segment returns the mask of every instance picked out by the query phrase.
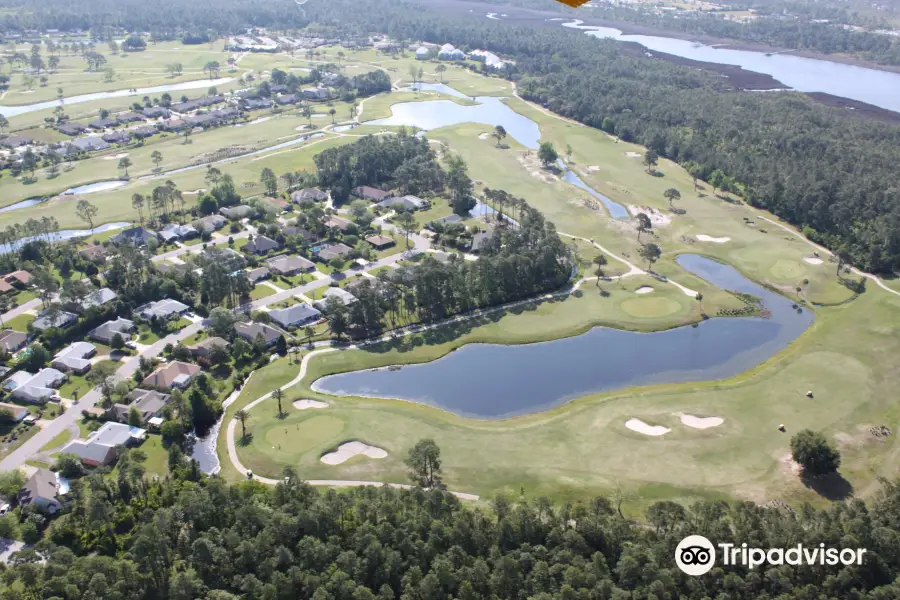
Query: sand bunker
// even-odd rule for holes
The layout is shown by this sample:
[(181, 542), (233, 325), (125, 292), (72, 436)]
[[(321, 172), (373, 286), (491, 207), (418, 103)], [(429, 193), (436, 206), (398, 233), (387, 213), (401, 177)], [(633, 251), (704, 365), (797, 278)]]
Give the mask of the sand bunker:
[(655, 288), (648, 286), (642, 286), (635, 291), (636, 294), (648, 294), (653, 292)]
[(639, 153), (630, 151), (625, 153), (626, 156), (632, 158), (640, 158), (642, 155)]
[(377, 459), (381, 459), (387, 457), (387, 453), (385, 450), (357, 441), (341, 444), (335, 452), (327, 453), (320, 458), (321, 462), (330, 465), (336, 465), (341, 464), (358, 455), (364, 455), (370, 458)]
[(815, 265), (819, 265), (823, 264), (824, 261), (822, 259), (815, 257), (804, 257), (804, 261), (810, 264)]
[(108, 156), (104, 157), (104, 160), (118, 160), (128, 156), (130, 155), (127, 153), (121, 153), (113, 156)]
[(593, 172), (594, 171), (599, 171), (601, 167), (596, 165), (590, 165), (592, 166), (588, 166), (588, 170)]
[(487, 140), (490, 136), (490, 134), (486, 132), (482, 133), (477, 137), (481, 140)]
[(324, 402), (308, 399), (300, 399), (302, 400), (297, 400), (292, 403), (295, 409), (301, 410), (312, 409), (318, 409), (325, 408), (329, 405)]
[(660, 436), (668, 433), (671, 429), (661, 426), (652, 426), (638, 419), (633, 418), (626, 421), (625, 426), (631, 430), (649, 436)]
[(714, 237), (704, 234), (699, 234), (695, 236), (698, 241), (706, 242), (719, 243), (719, 244), (724, 243), (730, 241), (731, 237)]
[(705, 429), (718, 426), (724, 423), (724, 419), (717, 417), (698, 417), (684, 414), (679, 417), (683, 425), (697, 429)]

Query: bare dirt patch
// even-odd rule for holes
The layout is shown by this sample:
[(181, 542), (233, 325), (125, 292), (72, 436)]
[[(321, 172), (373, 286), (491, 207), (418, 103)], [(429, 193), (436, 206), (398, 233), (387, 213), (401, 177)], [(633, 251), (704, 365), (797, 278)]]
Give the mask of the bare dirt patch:
[(517, 157), (518, 162), (534, 177), (535, 177), (546, 183), (552, 183), (559, 179), (543, 168), (535, 153), (520, 153)]
[(644, 213), (649, 217), (651, 222), (654, 227), (667, 226), (671, 224), (671, 218), (659, 210), (649, 206), (628, 205), (628, 209), (632, 216), (635, 216), (640, 213)]

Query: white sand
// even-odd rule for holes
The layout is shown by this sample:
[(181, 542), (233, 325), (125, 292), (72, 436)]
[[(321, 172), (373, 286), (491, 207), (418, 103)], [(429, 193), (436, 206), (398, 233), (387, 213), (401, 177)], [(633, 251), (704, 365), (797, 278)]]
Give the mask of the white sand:
[(668, 433), (671, 429), (661, 426), (652, 426), (638, 419), (633, 418), (626, 421), (625, 426), (631, 430), (649, 436), (660, 436)]
[(127, 153), (121, 153), (113, 156), (108, 156), (104, 157), (104, 160), (118, 160), (125, 157), (129, 156), (129, 154)]
[(671, 224), (671, 217), (652, 207), (646, 206), (628, 205), (628, 209), (632, 216), (635, 216), (640, 213), (644, 213), (650, 218), (651, 222), (654, 227), (661, 226), (666, 226)]
[(381, 459), (387, 457), (387, 453), (385, 450), (356, 441), (345, 443), (338, 447), (337, 451), (325, 454), (320, 458), (321, 462), (330, 465), (336, 465), (341, 464), (358, 455), (364, 455), (370, 458), (377, 459)]
[(329, 115), (323, 114), (313, 114), (310, 116), (314, 119), (321, 118), (325, 118)]
[(329, 405), (324, 402), (308, 399), (303, 399), (301, 400), (297, 400), (292, 403), (294, 407), (299, 410), (314, 409), (318, 409), (325, 408)]
[(643, 286), (641, 287), (634, 292), (637, 294), (648, 294), (653, 292), (655, 288), (648, 286)]
[(706, 242), (719, 243), (719, 244), (724, 243), (730, 241), (731, 237), (714, 237), (704, 234), (699, 234), (695, 236), (698, 241)]
[(639, 153), (630, 151), (625, 153), (626, 156), (632, 158), (640, 158), (642, 155)]
[(594, 171), (599, 171), (601, 167), (596, 165), (590, 165), (592, 166), (588, 166), (588, 170), (593, 172)]
[(724, 421), (724, 419), (719, 417), (700, 417), (684, 414), (680, 416), (681, 422), (686, 426), (698, 429), (705, 429), (721, 425)]
[(810, 264), (815, 265), (819, 265), (823, 264), (824, 261), (822, 259), (815, 257), (804, 257), (804, 261)]
[(490, 136), (490, 134), (486, 132), (482, 133), (477, 137), (481, 140), (487, 140)]

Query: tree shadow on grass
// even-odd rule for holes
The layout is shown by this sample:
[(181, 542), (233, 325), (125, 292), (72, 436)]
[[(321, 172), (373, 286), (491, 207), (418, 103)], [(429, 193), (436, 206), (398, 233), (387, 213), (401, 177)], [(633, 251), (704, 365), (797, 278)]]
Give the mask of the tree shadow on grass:
[(841, 501), (850, 498), (853, 494), (853, 486), (839, 472), (836, 472), (818, 477), (812, 477), (805, 475), (801, 475), (801, 480), (806, 487), (814, 491), (824, 498), (833, 501)]
[(243, 447), (249, 446), (253, 440), (253, 432), (249, 432), (244, 436), (243, 436), (237, 441), (237, 445)]

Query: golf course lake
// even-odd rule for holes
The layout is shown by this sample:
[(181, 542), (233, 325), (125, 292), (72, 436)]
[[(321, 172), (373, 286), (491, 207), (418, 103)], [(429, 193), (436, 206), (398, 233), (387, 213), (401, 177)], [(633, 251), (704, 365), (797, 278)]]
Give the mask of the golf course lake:
[(862, 67), (825, 60), (808, 58), (785, 53), (768, 53), (711, 46), (687, 40), (657, 36), (637, 35), (627, 35), (614, 28), (581, 25), (583, 21), (575, 20), (562, 25), (569, 28), (578, 29), (592, 36), (626, 42), (635, 42), (652, 51), (661, 52), (697, 61), (738, 66), (746, 70), (769, 75), (790, 88), (802, 92), (820, 92), (860, 101), (900, 113), (900, 73)]
[(492, 419), (539, 412), (589, 394), (642, 385), (725, 379), (755, 367), (787, 347), (813, 323), (814, 315), (809, 309), (794, 310), (792, 301), (749, 280), (732, 267), (701, 256), (688, 254), (679, 256), (677, 262), (688, 271), (721, 288), (753, 295), (762, 300), (768, 316), (712, 318), (697, 325), (650, 333), (639, 333), (600, 327), (574, 337), (541, 343), (518, 345), (469, 344), (431, 363), (405, 366), (398, 370), (377, 369), (326, 376), (313, 383), (314, 390), (338, 396), (364, 396), (422, 402), (465, 417)]
[[(105, 232), (124, 228), (132, 224), (125, 222), (116, 222), (112, 223), (107, 223), (96, 227), (93, 231), (89, 230), (61, 230), (50, 235), (50, 241), (61, 241), (81, 237), (86, 237)], [(15, 241), (18, 244), (23, 244), (39, 238), (31, 237), (25, 237)], [(10, 251), (10, 244), (0, 244), (0, 255)]]
[[(144, 88), (119, 90), (87, 94), (62, 98), (65, 106), (86, 102), (121, 97), (150, 95), (183, 90), (202, 89), (224, 84), (234, 80), (234, 78), (221, 78), (217, 79), (204, 79)], [(54, 108), (60, 105), (59, 99), (29, 104), (0, 106), (0, 112), (7, 118), (49, 108)]]

